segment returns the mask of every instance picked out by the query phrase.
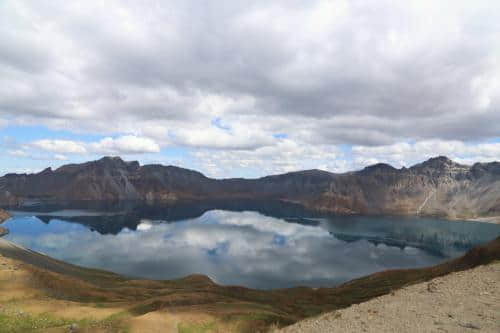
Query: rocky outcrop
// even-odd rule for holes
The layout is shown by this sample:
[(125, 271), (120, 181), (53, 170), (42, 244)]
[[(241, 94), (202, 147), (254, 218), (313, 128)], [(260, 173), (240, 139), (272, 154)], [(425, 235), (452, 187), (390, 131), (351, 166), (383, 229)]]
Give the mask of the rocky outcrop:
[(4, 210), (0, 209), (0, 224), (2, 223), (11, 217), (9, 213), (8, 213)]
[[(5, 211), (1, 209), (0, 210), (0, 224), (2, 223), (9, 218), (10, 218), (10, 215)], [(3, 227), (0, 227), (0, 237), (1, 237), (9, 233), (9, 230)]]
[(411, 167), (398, 169), (386, 164), (376, 164), (359, 171), (340, 174), (336, 174), (318, 170), (301, 171), (255, 179), (211, 179), (198, 172), (173, 166), (153, 165), (140, 166), (138, 162), (126, 162), (117, 157), (106, 157), (97, 161), (63, 166), (56, 170), (48, 169), (36, 174), (8, 174), (0, 178), (0, 205), (10, 206), (37, 201), (98, 201), (115, 202), (127, 200), (138, 200), (152, 204), (191, 201), (238, 199), (278, 200), (299, 204), (306, 208), (342, 214), (379, 214), (432, 215), (453, 218), (472, 218), (500, 215), (500, 162), (478, 163), (471, 166), (456, 163), (445, 157), (437, 157)]

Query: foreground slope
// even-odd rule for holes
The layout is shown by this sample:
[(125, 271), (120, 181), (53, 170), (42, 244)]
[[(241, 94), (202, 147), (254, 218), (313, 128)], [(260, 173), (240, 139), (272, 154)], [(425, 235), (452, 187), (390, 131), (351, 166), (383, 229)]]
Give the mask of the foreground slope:
[(74, 266), (25, 249), (0, 238), (0, 328), (0, 332), (23, 332), (36, 328), (41, 332), (67, 332), (70, 324), (75, 323), (81, 332), (187, 332), (191, 331), (214, 332), (264, 332), (272, 325), (285, 326), (306, 318), (367, 301), (375, 297), (391, 293), (399, 288), (458, 271), (465, 270), (500, 260), (500, 237), (484, 246), (473, 249), (464, 256), (430, 268), (386, 271), (355, 280), (334, 288), (294, 288), (282, 290), (261, 291), (239, 287), (219, 286), (206, 277), (197, 275), (170, 281), (135, 280), (107, 272)]
[(115, 202), (127, 200), (140, 200), (154, 205), (184, 201), (239, 199), (280, 200), (299, 204), (309, 209), (345, 214), (380, 214), (431, 215), (461, 219), (484, 218), (498, 222), (500, 214), (500, 162), (478, 163), (471, 166), (458, 164), (445, 157), (437, 157), (409, 168), (397, 169), (385, 164), (377, 164), (355, 172), (336, 174), (318, 170), (296, 172), (254, 179), (211, 179), (198, 172), (172, 166), (152, 165), (140, 166), (138, 162), (125, 162), (117, 157), (106, 157), (97, 161), (63, 166), (54, 171), (49, 168), (37, 174), (10, 174), (0, 177), (0, 206), (14, 206), (35, 200), (57, 202), (62, 200)]
[(303, 321), (284, 329), (275, 331), (275, 333), (311, 333), (388, 332), (472, 332), (476, 331), (496, 333), (500, 331), (500, 265), (500, 261), (492, 264), (475, 268), (467, 271), (452, 273), (446, 276), (433, 279), (429, 282), (421, 283), (403, 288), (390, 294), (376, 298), (367, 302)]

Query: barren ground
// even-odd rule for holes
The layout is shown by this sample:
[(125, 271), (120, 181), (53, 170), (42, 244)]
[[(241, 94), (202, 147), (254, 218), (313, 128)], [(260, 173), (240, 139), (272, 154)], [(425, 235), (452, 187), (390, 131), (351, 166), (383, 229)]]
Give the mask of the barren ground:
[(452, 273), (446, 276), (437, 278), (427, 282), (403, 288), (391, 294), (379, 297), (364, 303), (300, 322), (277, 332), (284, 333), (363, 332), (489, 332), (496, 333), (500, 332), (500, 261), (492, 264), (478, 267), (467, 271)]

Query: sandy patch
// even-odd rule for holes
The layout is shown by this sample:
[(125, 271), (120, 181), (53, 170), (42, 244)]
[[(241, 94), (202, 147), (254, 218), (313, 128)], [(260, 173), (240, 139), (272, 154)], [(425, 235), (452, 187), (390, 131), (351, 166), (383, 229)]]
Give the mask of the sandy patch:
[(153, 312), (137, 317), (133, 318), (130, 323), (131, 332), (137, 332), (160, 333), (178, 333), (177, 329), (179, 320), (175, 315), (165, 312), (159, 311), (157, 312)]

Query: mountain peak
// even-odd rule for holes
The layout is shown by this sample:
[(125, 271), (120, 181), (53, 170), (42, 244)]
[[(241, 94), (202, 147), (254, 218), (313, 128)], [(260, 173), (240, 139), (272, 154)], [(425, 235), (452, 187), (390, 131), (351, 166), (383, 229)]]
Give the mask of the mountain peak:
[(96, 163), (94, 164), (108, 168), (123, 168), (127, 166), (126, 162), (121, 159), (120, 157), (116, 156), (106, 156), (94, 162)]
[(124, 162), (122, 158), (119, 156), (105, 156), (100, 159), (96, 161), (99, 162), (111, 162), (109, 161), (116, 162)]
[(428, 159), (426, 162), (446, 163), (454, 163), (451, 159), (446, 156), (442, 155), (439, 156), (433, 157)]
[(457, 163), (445, 156), (436, 156), (438, 157), (433, 157), (421, 163), (415, 165), (410, 169), (435, 169), (439, 170), (452, 169), (459, 169), (468, 168), (467, 166)]
[(95, 164), (106, 166), (104, 167), (117, 168), (131, 168), (136, 169), (140, 167), (139, 162), (137, 161), (125, 162), (121, 157), (117, 156), (106, 156), (94, 162), (97, 163)]
[(360, 171), (363, 173), (369, 173), (382, 172), (386, 172), (397, 171), (397, 169), (390, 165), (385, 163), (378, 163), (366, 167), (362, 170)]

